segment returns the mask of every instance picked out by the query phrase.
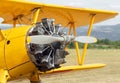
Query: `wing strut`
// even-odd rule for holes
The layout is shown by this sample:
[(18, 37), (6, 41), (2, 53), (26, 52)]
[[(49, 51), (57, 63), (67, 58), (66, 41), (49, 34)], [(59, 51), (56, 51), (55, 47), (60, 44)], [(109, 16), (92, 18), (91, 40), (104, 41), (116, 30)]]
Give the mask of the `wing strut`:
[[(78, 42), (75, 42), (76, 51), (78, 62), (79, 65), (83, 65), (84, 63), (85, 58), (88, 45), (88, 43), (84, 44), (84, 47), (83, 52), (81, 57), (80, 58), (80, 54)], [(95, 15), (97, 14), (91, 14), (92, 17), (91, 18), (89, 27), (87, 35), (90, 36), (91, 35), (92, 27), (95, 19)], [(69, 32), (68, 30), (68, 34), (69, 36), (71, 32), (73, 29), (73, 33), (75, 37), (76, 35), (76, 30), (74, 22), (71, 22), (70, 25)]]
[[(92, 27), (94, 23), (95, 17), (96, 14), (91, 14), (92, 17), (91, 18), (89, 27), (87, 35), (90, 36), (91, 35)], [(84, 63), (85, 58), (88, 45), (88, 44), (87, 42), (84, 46), (83, 53), (82, 54), (81, 65), (85, 64)]]
[[(78, 64), (81, 65), (81, 60), (79, 48), (78, 42), (74, 41), (76, 42), (74, 43), (76, 48), (76, 52), (78, 61)], [(76, 30), (74, 22), (70, 22), (70, 29), (69, 27), (68, 35), (70, 35), (73, 29), (73, 33), (75, 37), (76, 35)]]
[[(78, 59), (78, 64), (81, 65), (81, 59), (80, 55), (79, 46), (78, 42), (73, 43), (75, 44), (77, 57)], [(73, 28), (73, 33), (75, 37), (77, 35), (76, 32), (75, 24), (72, 24)]]
[[(33, 8), (35, 9), (31, 10), (33, 13), (34, 14), (32, 20), (32, 25), (36, 24), (36, 22), (37, 22), (40, 11), (40, 8)], [(17, 15), (17, 16), (13, 18), (13, 27), (16, 27), (17, 20), (25, 15), (21, 14), (19, 15)]]
[(36, 8), (34, 9), (35, 11), (33, 18), (33, 24), (32, 22), (33, 25), (37, 23), (35, 22), (37, 22), (40, 11), (40, 8)]

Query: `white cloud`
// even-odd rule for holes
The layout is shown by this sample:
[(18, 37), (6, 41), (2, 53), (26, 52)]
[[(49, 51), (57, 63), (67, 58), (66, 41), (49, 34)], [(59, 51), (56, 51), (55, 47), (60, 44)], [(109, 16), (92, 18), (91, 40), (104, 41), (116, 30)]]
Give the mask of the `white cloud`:
[(83, 5), (83, 3), (81, 2), (70, 2), (66, 5), (77, 7), (79, 7)]
[(116, 9), (120, 9), (120, 5), (110, 5), (111, 7)]

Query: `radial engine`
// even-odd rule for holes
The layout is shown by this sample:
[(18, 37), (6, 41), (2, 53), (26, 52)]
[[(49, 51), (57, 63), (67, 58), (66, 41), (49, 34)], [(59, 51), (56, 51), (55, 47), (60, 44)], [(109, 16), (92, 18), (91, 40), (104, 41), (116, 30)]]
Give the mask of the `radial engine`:
[[(55, 68), (59, 68), (60, 66), (60, 64), (62, 64), (66, 62), (65, 59), (66, 55), (70, 54), (66, 51), (65, 52), (65, 48), (68, 42), (69, 44), (69, 41), (63, 41), (65, 42), (57, 41), (55, 42), (46, 44), (42, 44), (28, 43), (27, 46), (29, 55), (31, 59), (39, 70), (41, 71), (45, 71), (44, 72)], [(59, 24), (55, 25), (54, 23), (54, 19), (49, 19), (45, 18), (40, 21), (42, 22), (38, 22), (36, 25), (36, 26), (29, 30), (28, 35), (29, 36), (42, 35), (46, 35), (56, 37), (62, 37), (66, 35), (61, 28), (62, 28), (61, 24)]]

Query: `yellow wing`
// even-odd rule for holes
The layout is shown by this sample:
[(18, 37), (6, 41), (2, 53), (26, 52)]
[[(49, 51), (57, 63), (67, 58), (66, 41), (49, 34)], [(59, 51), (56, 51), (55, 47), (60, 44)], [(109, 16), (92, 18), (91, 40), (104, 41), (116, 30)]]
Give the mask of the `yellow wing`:
[(64, 26), (66, 26), (68, 23), (73, 22), (75, 23), (76, 27), (82, 26), (84, 25), (88, 25), (90, 20), (91, 14), (96, 14), (95, 23), (103, 21), (107, 19), (115, 17), (118, 13), (117, 12), (109, 11), (98, 10), (83, 8), (77, 8), (61, 6), (51, 5), (41, 3), (37, 3), (28, 1), (20, 0), (0, 0), (0, 17), (4, 18), (4, 23), (9, 23), (7, 24), (13, 23), (13, 20), (18, 19), (17, 22), (18, 23), (22, 22), (24, 24), (30, 24), (31, 19), (29, 18), (32, 18), (32, 13), (34, 13), (34, 11), (31, 11), (34, 9), (39, 7), (40, 9), (39, 20), (37, 21), (40, 21), (42, 17), (43, 18), (55, 18), (57, 24), (58, 23), (59, 23), (63, 25)]

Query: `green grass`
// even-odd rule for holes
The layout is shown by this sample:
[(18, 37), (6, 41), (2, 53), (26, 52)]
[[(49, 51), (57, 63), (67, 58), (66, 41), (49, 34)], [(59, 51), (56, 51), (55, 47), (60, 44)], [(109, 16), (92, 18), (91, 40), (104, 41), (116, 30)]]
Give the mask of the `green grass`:
[[(96, 49), (92, 50), (94, 49), (90, 49), (88, 50), (87, 51), (87, 56), (86, 54), (85, 64), (96, 63), (103, 63), (107, 64), (106, 67), (95, 69), (80, 70), (67, 72), (56, 73), (47, 75), (41, 76), (43, 83), (120, 83), (120, 51), (119, 49), (115, 50), (117, 49), (104, 50), (106, 49), (102, 50), (102, 49), (100, 50)], [(72, 50), (69, 50), (71, 54), (67, 56), (67, 63), (64, 65), (77, 65), (77, 59), (75, 54), (75, 50), (74, 49), (70, 49)], [(29, 82), (26, 78), (25, 80), (9, 82), (10, 83), (29, 83)]]

